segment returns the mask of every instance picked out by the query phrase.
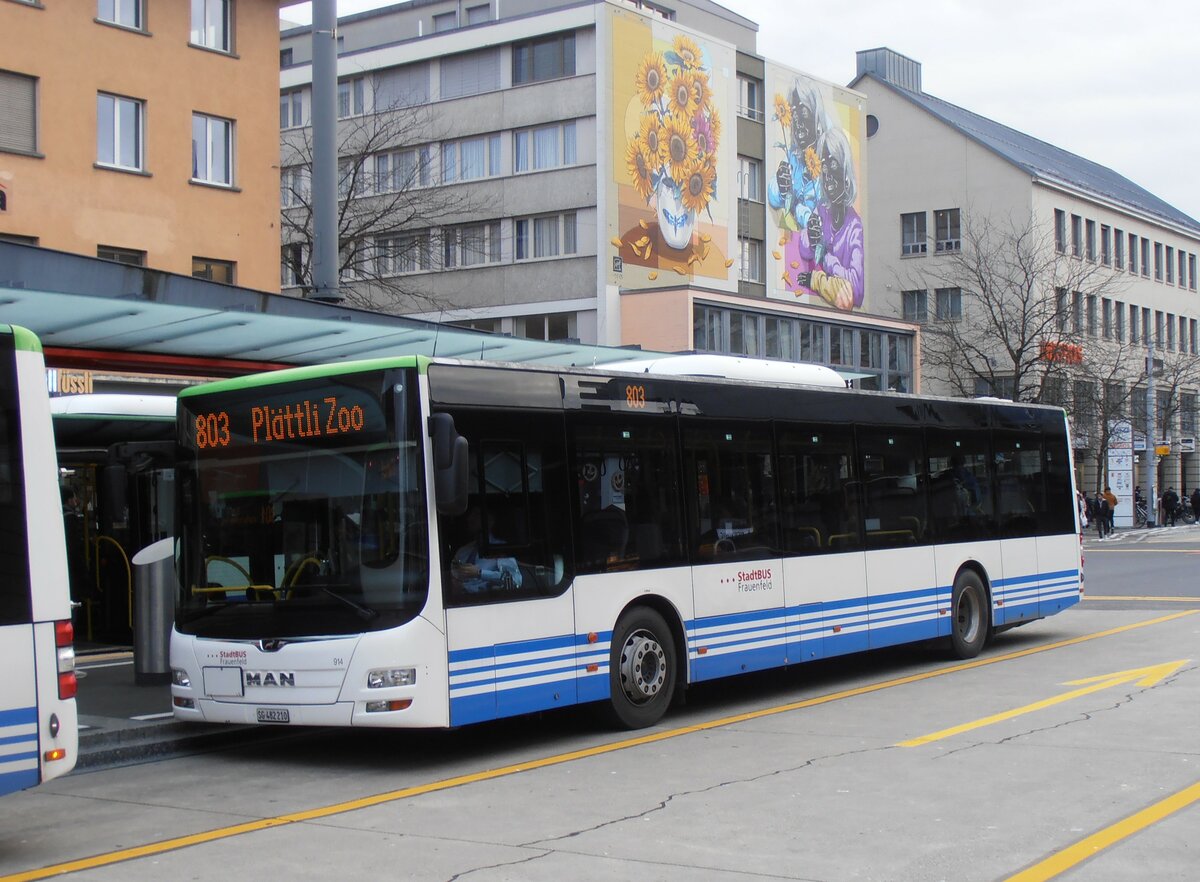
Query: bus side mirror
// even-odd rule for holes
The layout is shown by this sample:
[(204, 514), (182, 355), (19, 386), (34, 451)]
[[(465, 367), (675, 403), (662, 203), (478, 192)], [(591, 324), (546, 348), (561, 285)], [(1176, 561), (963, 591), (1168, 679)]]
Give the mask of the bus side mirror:
[(429, 429), (432, 445), (436, 502), (438, 513), (449, 515), (461, 515), (466, 511), (469, 479), (469, 446), (467, 440), (457, 433), (452, 415), (445, 413), (437, 413), (429, 416)]

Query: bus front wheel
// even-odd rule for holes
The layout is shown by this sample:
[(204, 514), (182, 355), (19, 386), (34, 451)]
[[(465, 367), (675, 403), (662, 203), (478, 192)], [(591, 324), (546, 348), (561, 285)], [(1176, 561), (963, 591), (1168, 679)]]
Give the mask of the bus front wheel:
[(978, 574), (970, 570), (963, 570), (955, 581), (952, 598), (952, 619), (951, 642), (954, 655), (961, 659), (973, 658), (978, 655), (986, 642), (988, 631), (988, 606), (987, 593)]
[(670, 705), (677, 677), (677, 658), (672, 634), (666, 622), (658, 612), (646, 607), (638, 607), (623, 615), (614, 630), (610, 656), (610, 692), (609, 715), (616, 726), (632, 729), (648, 727), (660, 720)]

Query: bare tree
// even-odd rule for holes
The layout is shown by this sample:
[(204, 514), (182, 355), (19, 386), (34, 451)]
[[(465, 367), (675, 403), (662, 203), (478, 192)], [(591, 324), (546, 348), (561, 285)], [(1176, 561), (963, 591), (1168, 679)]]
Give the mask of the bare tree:
[[(480, 216), (489, 203), (475, 188), (442, 186), (431, 154), (442, 135), (430, 104), (398, 100), (383, 108), (338, 120), (338, 216), (340, 292), (348, 305), (380, 311), (401, 313), (453, 307), (421, 287), (422, 273), (441, 268), (442, 225)], [(303, 290), (312, 290), (313, 195), (310, 184), (313, 159), (312, 128), (285, 130), (281, 145), (281, 231), (285, 277)]]
[[(934, 312), (923, 330), (923, 365), (931, 375), (948, 383), (954, 395), (975, 396), (979, 384), (1017, 401), (1043, 401), (1047, 389), (1070, 383), (1083, 361), (1083, 341), (1095, 316), (1087, 308), (1119, 287), (1119, 275), (1097, 262), (1070, 258), (1055, 249), (1052, 235), (1032, 222), (1001, 221), (964, 212), (961, 247), (942, 250), (920, 267), (920, 273), (903, 280), (907, 288), (934, 292)], [(956, 296), (962, 307), (953, 307)]]
[[(1094, 457), (1096, 469), (1094, 490), (1098, 493), (1105, 483), (1108, 455), (1114, 422), (1129, 418), (1133, 399), (1138, 390), (1136, 385), (1144, 369), (1144, 349), (1111, 336), (1107, 339), (1093, 340), (1084, 351), (1084, 358), (1074, 371), (1071, 405), (1072, 426), (1076, 440), (1081, 440)], [(1066, 404), (1065, 400), (1052, 402)]]

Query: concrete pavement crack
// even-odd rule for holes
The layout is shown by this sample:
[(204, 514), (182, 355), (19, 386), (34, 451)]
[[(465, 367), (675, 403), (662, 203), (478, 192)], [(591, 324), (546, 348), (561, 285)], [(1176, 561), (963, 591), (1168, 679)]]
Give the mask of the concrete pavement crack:
[(472, 868), (455, 874), (448, 879), (447, 882), (453, 882), (475, 873), (493, 869), (508, 868), (530, 863), (540, 860), (554, 853), (553, 850), (547, 850), (539, 854), (529, 856), (518, 860), (508, 861), (504, 861), (492, 864)]

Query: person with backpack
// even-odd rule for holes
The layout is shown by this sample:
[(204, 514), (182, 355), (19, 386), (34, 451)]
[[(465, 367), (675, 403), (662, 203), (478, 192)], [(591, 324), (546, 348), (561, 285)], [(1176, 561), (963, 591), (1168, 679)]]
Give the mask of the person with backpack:
[(1164, 518), (1169, 520), (1171, 527), (1175, 526), (1175, 520), (1177, 516), (1179, 501), (1179, 497), (1173, 487), (1169, 487), (1162, 495), (1162, 502)]
[(1118, 499), (1109, 486), (1105, 486), (1102, 496), (1108, 504), (1108, 533), (1111, 534), (1115, 528), (1114, 522), (1115, 510), (1118, 505)]
[(1110, 534), (1110, 524), (1111, 510), (1107, 498), (1102, 494), (1098, 494), (1095, 498), (1096, 512), (1095, 517), (1099, 539), (1104, 539)]

